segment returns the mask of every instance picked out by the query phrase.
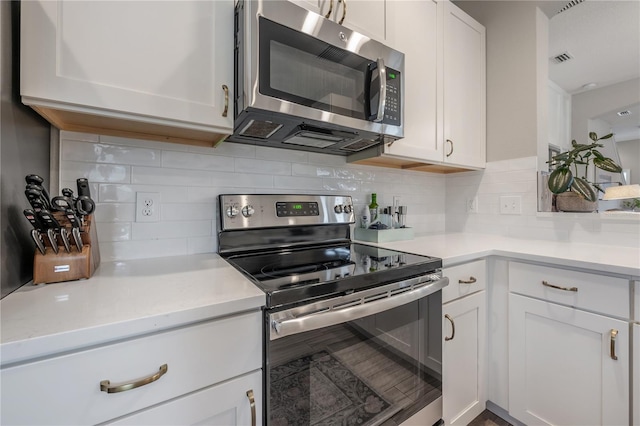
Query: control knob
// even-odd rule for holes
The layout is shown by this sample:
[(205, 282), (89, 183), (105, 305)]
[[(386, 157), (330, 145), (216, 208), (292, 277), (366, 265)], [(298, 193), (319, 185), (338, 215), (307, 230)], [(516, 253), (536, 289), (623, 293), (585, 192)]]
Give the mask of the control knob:
[(344, 210), (343, 208), (344, 213), (350, 214), (352, 211), (352, 205), (344, 205)]
[(336, 213), (342, 213), (343, 211), (343, 206), (339, 204), (334, 207), (335, 214)]
[(239, 211), (237, 207), (238, 206), (232, 205), (226, 208), (226, 214), (229, 218), (233, 218), (237, 216), (239, 212)]
[(242, 215), (247, 218), (252, 216), (255, 212), (254, 208), (250, 205), (247, 205), (242, 208)]

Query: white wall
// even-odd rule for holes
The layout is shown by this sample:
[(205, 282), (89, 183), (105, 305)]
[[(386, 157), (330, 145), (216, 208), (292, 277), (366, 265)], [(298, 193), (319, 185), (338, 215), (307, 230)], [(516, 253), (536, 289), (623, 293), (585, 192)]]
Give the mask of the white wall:
[(616, 143), (617, 148), (620, 159), (620, 163), (623, 169), (630, 169), (630, 173), (631, 179), (630, 184), (640, 184), (640, 140), (630, 140), (628, 141), (621, 141)]
[[(335, 193), (352, 195), (358, 212), (370, 202), (370, 193), (377, 192), (379, 206), (392, 205), (393, 196), (401, 196), (401, 204), (408, 206), (407, 225), (413, 227), (418, 235), (443, 232), (445, 228), (445, 175), (346, 164), (345, 157), (227, 143), (215, 149), (69, 132), (61, 132), (60, 163), (60, 189), (66, 187), (75, 188), (75, 179), (86, 176), (91, 183), (92, 196), (97, 200), (96, 215), (101, 254), (103, 261), (165, 256), (217, 251), (217, 215), (216, 196), (221, 193)], [(135, 223), (135, 197), (140, 192), (161, 192), (161, 220), (157, 223)]]
[[(615, 215), (605, 217), (596, 213), (537, 213), (537, 158), (533, 156), (519, 159), (488, 162), (486, 170), (447, 175), (446, 186), (446, 211), (447, 215), (446, 228), (447, 232), (463, 232), (484, 233), (521, 238), (526, 245), (526, 239), (565, 241), (594, 244), (594, 250), (606, 249), (607, 245), (637, 247), (640, 240), (640, 217), (624, 218)], [(499, 200), (502, 195), (522, 196), (522, 215), (505, 215), (499, 213)], [(478, 213), (465, 213), (465, 200), (475, 194), (478, 196)]]

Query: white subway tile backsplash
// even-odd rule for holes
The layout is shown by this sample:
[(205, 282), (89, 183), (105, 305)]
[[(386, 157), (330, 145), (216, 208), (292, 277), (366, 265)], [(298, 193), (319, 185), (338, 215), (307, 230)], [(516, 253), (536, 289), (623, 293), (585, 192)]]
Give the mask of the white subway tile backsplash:
[(92, 183), (108, 182), (131, 183), (131, 167), (127, 165), (107, 164), (101, 164), (97, 163), (69, 161), (63, 160), (63, 168), (61, 171), (60, 182), (71, 181), (75, 182), (77, 178), (85, 177)]
[[(339, 193), (352, 196), (357, 213), (370, 203), (370, 193), (378, 193), (378, 204), (382, 207), (393, 204), (393, 196), (400, 196), (400, 204), (408, 206), (407, 222), (419, 236), (446, 232), (469, 232), (512, 236), (525, 239), (542, 239), (636, 246), (640, 233), (640, 221), (608, 221), (586, 215), (537, 214), (536, 157), (487, 163), (486, 170), (443, 175), (348, 164), (345, 157), (224, 142), (216, 148), (211, 148), (93, 135), (62, 131), (60, 186), (76, 189), (76, 178), (89, 178), (93, 198), (97, 201), (96, 216), (102, 260), (115, 260), (217, 252), (217, 196), (222, 193)], [(160, 222), (151, 223), (135, 223), (135, 193), (142, 192), (161, 192)], [(502, 215), (498, 212), (501, 195), (518, 195), (522, 197), (522, 215)], [(466, 199), (478, 197), (478, 213), (466, 213)]]
[(291, 175), (291, 163), (280, 161), (271, 161), (260, 159), (235, 158), (235, 172), (240, 173), (260, 174), (281, 175)]
[[(181, 221), (204, 220), (214, 220), (217, 213), (215, 209), (216, 204), (215, 199), (208, 203), (189, 203), (188, 205), (184, 203), (165, 203), (163, 199), (161, 213), (161, 221)], [(169, 226), (174, 226), (172, 222)]]
[(168, 151), (164, 151), (162, 157), (162, 167), (169, 168), (196, 170), (234, 171), (234, 158), (225, 156), (213, 155), (208, 155), (188, 152)]
[(90, 144), (85, 142), (80, 141), (66, 140), (61, 147), (61, 154), (65, 161), (78, 161), (132, 165), (161, 166), (161, 160), (160, 150), (147, 148), (138, 148), (119, 145), (111, 145), (99, 143)]
[(209, 220), (196, 220), (192, 221), (170, 222), (162, 222), (148, 223), (140, 222), (132, 224), (132, 240), (138, 240), (165, 239), (171, 239), (189, 237), (199, 237), (210, 236), (212, 233), (212, 222)]

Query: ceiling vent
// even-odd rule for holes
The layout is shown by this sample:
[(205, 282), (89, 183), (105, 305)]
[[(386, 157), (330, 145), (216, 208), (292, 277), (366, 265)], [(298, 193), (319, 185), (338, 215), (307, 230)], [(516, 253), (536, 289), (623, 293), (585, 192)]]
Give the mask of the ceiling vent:
[(564, 12), (585, 1), (586, 0), (571, 0), (562, 8), (556, 13), (558, 14)]
[(623, 117), (628, 116), (632, 114), (631, 112), (632, 111), (627, 110), (623, 111), (617, 112), (617, 115), (621, 117)]
[(552, 58), (552, 60), (556, 63), (562, 63), (567, 61), (574, 58), (573, 57), (569, 52), (564, 52)]

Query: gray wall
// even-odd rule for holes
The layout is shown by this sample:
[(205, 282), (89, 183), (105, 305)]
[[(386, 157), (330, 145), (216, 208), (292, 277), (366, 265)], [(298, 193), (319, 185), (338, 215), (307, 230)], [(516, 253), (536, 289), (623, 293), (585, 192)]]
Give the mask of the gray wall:
[(43, 177), (47, 185), (49, 175), (49, 141), (50, 125), (31, 109), (21, 104), (19, 100), (19, 2), (1, 0), (0, 5), (0, 168), (1, 175), (0, 186), (0, 229), (2, 233), (0, 248), (1, 267), (0, 272), (1, 298), (32, 279), (32, 270), (34, 246), (29, 236), (31, 227), (23, 215), (23, 210), (29, 207), (24, 195), (25, 183), (24, 177), (28, 174), (37, 174)]
[[(537, 9), (541, 2), (533, 1), (472, 1), (455, 1), (454, 3), (486, 27), (487, 55), (487, 161), (496, 161), (519, 158), (537, 155), (538, 138), (542, 131), (546, 133), (546, 110), (539, 114), (539, 107), (546, 108), (546, 97), (543, 103), (537, 102), (541, 94), (546, 94), (546, 75), (543, 80), (539, 74), (545, 73), (546, 57), (540, 62), (540, 57), (546, 55), (546, 51), (540, 53), (539, 48), (546, 46), (545, 40), (538, 44), (539, 36), (546, 37), (544, 24), (547, 19)], [(540, 28), (541, 15), (543, 27)]]
[(631, 180), (630, 180), (629, 184), (640, 184), (640, 140), (631, 140), (629, 141), (621, 141), (616, 143), (621, 165), (624, 169), (630, 169)]

